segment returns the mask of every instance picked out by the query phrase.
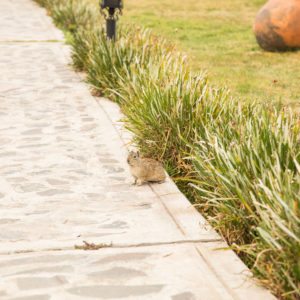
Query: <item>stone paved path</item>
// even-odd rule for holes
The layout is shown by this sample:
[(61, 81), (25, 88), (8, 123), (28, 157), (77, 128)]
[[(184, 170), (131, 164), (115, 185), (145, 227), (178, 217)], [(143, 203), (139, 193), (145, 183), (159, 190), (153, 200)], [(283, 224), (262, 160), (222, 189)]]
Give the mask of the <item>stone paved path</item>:
[[(0, 299), (18, 300), (119, 299), (195, 300), (226, 299), (273, 299), (271, 295), (248, 280), (248, 270), (231, 251), (218, 251), (214, 249), (226, 246), (170, 181), (161, 185), (134, 187), (126, 163), (127, 152), (117, 120), (119, 112), (115, 105), (105, 100), (98, 101), (90, 95), (88, 88), (68, 65), (69, 61), (68, 48), (64, 45), (62, 35), (52, 24), (45, 11), (30, 0), (0, 0), (0, 267)], [(82, 245), (84, 241), (101, 244), (106, 247), (95, 251), (76, 250), (74, 245)]]

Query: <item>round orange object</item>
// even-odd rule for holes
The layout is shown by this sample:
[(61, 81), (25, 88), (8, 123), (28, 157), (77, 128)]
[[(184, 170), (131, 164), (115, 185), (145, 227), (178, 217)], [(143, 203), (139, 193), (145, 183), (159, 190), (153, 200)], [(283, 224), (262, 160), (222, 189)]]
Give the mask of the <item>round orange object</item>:
[(283, 51), (295, 49), (300, 49), (300, 0), (269, 0), (260, 10), (257, 15), (254, 26), (254, 30), (258, 44), (264, 49), (270, 51)]

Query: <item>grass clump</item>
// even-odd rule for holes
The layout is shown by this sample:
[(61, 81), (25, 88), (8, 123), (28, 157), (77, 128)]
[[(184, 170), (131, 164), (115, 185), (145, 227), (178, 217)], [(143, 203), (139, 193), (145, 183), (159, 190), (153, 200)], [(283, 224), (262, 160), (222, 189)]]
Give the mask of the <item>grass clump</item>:
[(100, 20), (100, 19), (97, 13), (95, 13), (95, 7), (87, 2), (83, 2), (76, 0), (34, 0), (39, 4), (47, 9), (56, 24), (63, 30), (67, 33), (75, 34), (74, 33), (81, 28), (88, 29), (95, 26)]
[[(128, 26), (119, 30), (117, 42), (108, 41), (105, 37), (105, 33), (98, 23), (99, 16), (86, 0), (66, 1), (48, 1), (46, 6), (62, 28), (72, 33), (73, 62), (76, 68), (87, 73), (87, 80), (97, 93), (109, 97), (119, 103), (126, 117), (126, 127), (135, 134), (135, 141), (145, 154), (163, 161), (169, 173), (189, 197), (199, 208), (253, 271), (256, 276), (278, 296), (285, 299), (299, 299), (300, 295), (300, 118), (287, 110), (254, 103), (243, 103), (231, 98), (226, 90), (214, 88), (209, 84), (205, 74), (192, 72), (187, 58), (166, 41), (143, 29)], [(76, 27), (69, 26), (71, 20)], [(80, 9), (86, 5), (86, 9)]]

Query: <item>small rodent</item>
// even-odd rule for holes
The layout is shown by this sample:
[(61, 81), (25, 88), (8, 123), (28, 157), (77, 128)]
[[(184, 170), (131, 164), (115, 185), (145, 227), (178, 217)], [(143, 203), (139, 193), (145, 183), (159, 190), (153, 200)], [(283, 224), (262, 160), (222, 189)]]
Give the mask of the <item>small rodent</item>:
[(135, 179), (134, 184), (141, 185), (144, 183), (149, 182), (156, 182), (161, 183), (165, 181), (166, 177), (166, 175), (163, 167), (161, 163), (153, 159), (147, 158), (141, 158), (139, 154), (139, 152), (130, 151), (127, 160), (128, 163), (132, 174)]

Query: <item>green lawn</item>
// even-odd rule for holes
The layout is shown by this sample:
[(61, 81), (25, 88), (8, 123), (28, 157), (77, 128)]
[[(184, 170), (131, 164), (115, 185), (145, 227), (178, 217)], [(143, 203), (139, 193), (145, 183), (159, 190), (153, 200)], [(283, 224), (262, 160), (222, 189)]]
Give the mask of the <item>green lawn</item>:
[(218, 86), (228, 86), (233, 96), (240, 97), (242, 101), (257, 99), (264, 101), (281, 101), (294, 107), (300, 107), (300, 52), (280, 53), (270, 53), (262, 51), (256, 43), (252, 30), (252, 26), (256, 13), (266, 0), (187, 0), (183, 1), (177, 0), (125, 0), (125, 8), (120, 23), (133, 22), (153, 29), (155, 33), (165, 36), (176, 44), (179, 49), (187, 53), (193, 66), (197, 70), (205, 70), (208, 74), (211, 81)]

